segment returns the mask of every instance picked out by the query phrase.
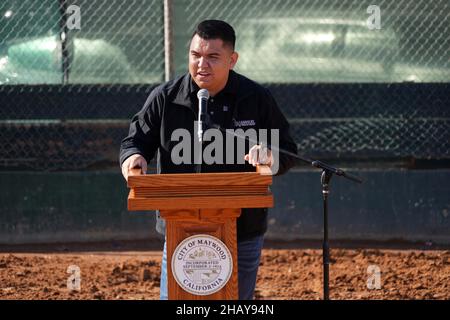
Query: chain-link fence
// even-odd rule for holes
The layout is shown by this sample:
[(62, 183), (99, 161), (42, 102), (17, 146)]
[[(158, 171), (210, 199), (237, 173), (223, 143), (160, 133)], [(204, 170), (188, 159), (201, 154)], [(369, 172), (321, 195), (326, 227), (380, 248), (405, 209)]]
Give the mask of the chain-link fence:
[[(193, 29), (200, 20), (211, 18), (225, 20), (235, 27), (237, 35), (237, 51), (241, 54), (235, 70), (268, 86), (291, 123), (292, 132), (302, 154), (312, 157), (353, 160), (450, 159), (450, 1), (398, 0), (359, 1), (353, 0), (300, 1), (296, 0), (221, 0), (217, 1), (197, 0), (4, 0), (0, 4), (0, 166), (5, 169), (10, 167), (58, 170), (116, 165), (119, 143), (126, 134), (130, 117), (140, 109), (152, 87), (165, 80), (167, 70), (173, 70), (172, 78), (187, 72), (187, 49)], [(164, 48), (173, 48), (169, 55)]]

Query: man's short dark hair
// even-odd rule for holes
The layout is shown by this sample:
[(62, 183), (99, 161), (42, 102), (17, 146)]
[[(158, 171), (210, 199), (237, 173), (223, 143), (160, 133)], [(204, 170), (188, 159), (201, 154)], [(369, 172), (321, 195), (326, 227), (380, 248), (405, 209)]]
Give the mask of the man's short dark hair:
[(204, 20), (198, 24), (192, 36), (193, 38), (197, 34), (201, 38), (206, 40), (215, 39), (221, 39), (226, 45), (230, 45), (234, 51), (235, 43), (236, 39), (235, 32), (232, 26), (225, 22), (220, 20)]

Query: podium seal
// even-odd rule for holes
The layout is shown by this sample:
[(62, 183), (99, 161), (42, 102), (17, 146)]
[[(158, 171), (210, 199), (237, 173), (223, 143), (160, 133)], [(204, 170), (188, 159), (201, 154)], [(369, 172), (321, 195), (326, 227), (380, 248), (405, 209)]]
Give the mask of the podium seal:
[(209, 295), (217, 292), (224, 287), (231, 277), (233, 266), (232, 256), (229, 250), (223, 242), (217, 238), (206, 234), (202, 234), (189, 237), (183, 240), (176, 248), (172, 256), (171, 267), (172, 265), (172, 272), (177, 283), (186, 291), (195, 295)]

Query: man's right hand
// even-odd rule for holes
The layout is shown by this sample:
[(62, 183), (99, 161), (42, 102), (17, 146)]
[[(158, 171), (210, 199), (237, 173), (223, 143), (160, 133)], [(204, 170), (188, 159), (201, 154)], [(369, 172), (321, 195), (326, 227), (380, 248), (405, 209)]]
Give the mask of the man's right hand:
[(129, 170), (135, 168), (141, 168), (141, 172), (145, 174), (147, 171), (147, 163), (145, 159), (142, 155), (138, 154), (133, 154), (124, 161), (122, 165), (122, 173), (126, 181), (128, 181), (128, 178)]

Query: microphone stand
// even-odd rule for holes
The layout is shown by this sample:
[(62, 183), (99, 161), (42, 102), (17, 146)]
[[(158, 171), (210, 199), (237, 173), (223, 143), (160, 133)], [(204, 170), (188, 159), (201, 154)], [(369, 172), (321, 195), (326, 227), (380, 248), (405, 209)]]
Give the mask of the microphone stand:
[[(270, 146), (270, 150), (276, 150), (280, 153), (290, 156), (314, 167), (322, 170), (321, 179), (323, 202), (323, 242), (322, 246), (323, 264), (323, 300), (329, 300), (329, 275), (330, 253), (328, 234), (328, 199), (330, 191), (330, 182), (333, 174), (357, 183), (363, 183), (362, 179), (354, 175), (350, 174), (339, 168), (336, 168), (323, 162), (302, 157), (292, 152), (272, 146)], [(246, 136), (242, 136), (232, 131), (227, 131), (211, 121), (208, 114), (206, 120), (206, 128), (211, 127), (227, 134), (231, 134), (236, 137), (240, 138), (255, 144), (259, 143), (251, 139)]]

